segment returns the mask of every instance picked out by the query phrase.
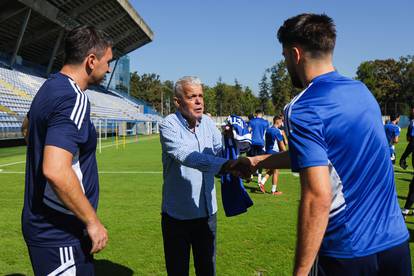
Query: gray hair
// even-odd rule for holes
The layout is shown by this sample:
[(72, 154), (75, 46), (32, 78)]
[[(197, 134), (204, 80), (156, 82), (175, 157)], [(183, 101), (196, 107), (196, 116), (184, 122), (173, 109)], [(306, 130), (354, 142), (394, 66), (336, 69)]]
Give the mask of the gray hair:
[(193, 76), (184, 76), (176, 81), (174, 88), (174, 93), (175, 97), (182, 97), (183, 93), (183, 84), (198, 85), (202, 85), (202, 84), (201, 80), (197, 77)]

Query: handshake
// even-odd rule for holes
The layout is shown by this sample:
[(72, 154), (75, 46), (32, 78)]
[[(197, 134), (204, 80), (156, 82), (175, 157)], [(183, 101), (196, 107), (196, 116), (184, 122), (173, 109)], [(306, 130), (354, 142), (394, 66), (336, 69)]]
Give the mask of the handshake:
[(221, 169), (221, 173), (230, 173), (235, 176), (240, 177), (246, 180), (250, 180), (251, 176), (257, 169), (257, 163), (258, 163), (255, 157), (239, 157), (238, 159), (234, 160), (229, 160), (225, 163), (223, 165)]
[(250, 180), (251, 176), (256, 170), (261, 168), (266, 169), (291, 169), (290, 160), (288, 151), (284, 151), (279, 153), (273, 154), (268, 154), (260, 155), (252, 157), (241, 157), (235, 160), (229, 160), (225, 163), (223, 165), (220, 171), (220, 174), (226, 173), (230, 173), (235, 176), (240, 177), (246, 180)]

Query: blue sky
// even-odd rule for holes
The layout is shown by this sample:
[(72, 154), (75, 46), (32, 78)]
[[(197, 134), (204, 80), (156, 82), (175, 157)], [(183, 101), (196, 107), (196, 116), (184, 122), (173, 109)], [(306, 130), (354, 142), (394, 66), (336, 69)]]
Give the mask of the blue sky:
[(334, 56), (334, 65), (343, 74), (354, 78), (358, 66), (362, 61), (375, 59), (396, 58), (414, 53), (414, 0), (380, 1), (363, 0), (355, 1), (327, 1), (317, 0), (311, 1), (241, 0), (130, 0), (131, 3), (154, 32), (154, 41), (131, 53), (131, 71), (136, 71), (140, 74), (147, 73), (158, 73), (162, 80), (175, 80), (185, 75), (195, 75), (200, 77), (205, 84), (214, 85), (220, 76), (225, 83), (233, 83), (236, 78), (244, 86), (248, 86), (257, 93), (259, 82), (265, 70), (282, 59), (282, 49), (276, 38), (276, 32), (285, 19), (303, 12), (326, 13), (334, 19), (337, 27), (337, 41)]

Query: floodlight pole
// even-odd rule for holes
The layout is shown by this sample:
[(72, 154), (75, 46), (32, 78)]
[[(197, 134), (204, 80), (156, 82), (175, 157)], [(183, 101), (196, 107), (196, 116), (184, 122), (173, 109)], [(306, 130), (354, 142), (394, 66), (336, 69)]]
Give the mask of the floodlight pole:
[(59, 34), (56, 42), (53, 49), (51, 57), (49, 61), (46, 73), (46, 76), (49, 76), (50, 72), (51, 72), (54, 61), (58, 50), (60, 46), (61, 41), (62, 41), (65, 31), (66, 30), (62, 29)]
[(99, 119), (99, 153), (103, 152), (102, 151), (102, 126), (101, 119)]
[(10, 66), (11, 68), (14, 64), (17, 56), (17, 54), (20, 48), (24, 34), (26, 30), (28, 22), (30, 18), (31, 13), (31, 9), (29, 8), (24, 19), (22, 27), (16, 45), (15, 49), (10, 62)]
[(115, 70), (116, 70), (119, 59), (118, 57), (115, 62), (114, 68), (113, 69), (111, 73), (111, 75), (106, 88), (106, 91), (108, 91), (109, 87), (113, 77)]
[(161, 89), (161, 116), (165, 115), (164, 114), (163, 102), (164, 102), (163, 96), (164, 92), (163, 94), (163, 89)]

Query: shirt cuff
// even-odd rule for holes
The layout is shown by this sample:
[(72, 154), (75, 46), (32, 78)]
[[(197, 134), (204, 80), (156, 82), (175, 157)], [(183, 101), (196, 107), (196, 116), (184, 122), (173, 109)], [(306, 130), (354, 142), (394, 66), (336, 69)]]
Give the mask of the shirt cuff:
[(228, 160), (224, 158), (218, 157), (217, 156), (215, 161), (212, 165), (211, 169), (213, 174), (216, 175), (220, 172), (221, 168), (225, 162), (229, 161)]

